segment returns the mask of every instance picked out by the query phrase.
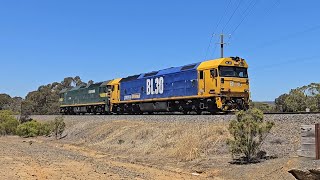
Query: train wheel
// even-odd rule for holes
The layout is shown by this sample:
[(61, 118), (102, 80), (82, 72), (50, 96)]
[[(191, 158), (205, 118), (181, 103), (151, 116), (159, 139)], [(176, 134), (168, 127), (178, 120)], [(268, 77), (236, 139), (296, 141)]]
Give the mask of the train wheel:
[(202, 113), (202, 111), (200, 110), (198, 110), (196, 111), (197, 115), (201, 115)]

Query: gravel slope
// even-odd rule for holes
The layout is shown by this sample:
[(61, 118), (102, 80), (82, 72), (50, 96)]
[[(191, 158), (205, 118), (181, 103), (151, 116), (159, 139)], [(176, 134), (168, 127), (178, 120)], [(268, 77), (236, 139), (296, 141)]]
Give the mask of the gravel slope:
[[(199, 124), (203, 123), (212, 124), (220, 124), (222, 123), (227, 125), (228, 121), (235, 119), (235, 115), (163, 115), (107, 115), (103, 116), (97, 115), (87, 115), (83, 116), (64, 116), (66, 122), (69, 127), (73, 128), (68, 131), (80, 131), (68, 138), (77, 141), (83, 135), (82, 131), (88, 131), (97, 127), (104, 123), (122, 120), (127, 121), (138, 121), (156, 123), (192, 123)], [(320, 123), (320, 114), (273, 114), (271, 115), (265, 115), (264, 118), (267, 121), (273, 121), (275, 125), (267, 139), (267, 142), (263, 145), (263, 149), (267, 150), (270, 155), (276, 155), (280, 157), (293, 155), (297, 155), (296, 153), (300, 146), (300, 125), (309, 125), (317, 123)], [(47, 121), (52, 120), (57, 116), (50, 116), (32, 116), (33, 119)], [(227, 151), (227, 150), (224, 146), (224, 150)]]
[[(232, 115), (141, 115), (81, 116), (64, 116), (68, 127), (66, 131), (67, 137), (61, 142), (64, 143), (96, 150), (106, 153), (110, 153), (120, 161), (146, 165), (165, 170), (188, 173), (190, 174), (197, 171), (203, 172), (203, 176), (209, 178), (236, 179), (295, 179), (286, 172), (293, 168), (305, 169), (320, 168), (320, 162), (311, 159), (301, 158), (297, 157), (297, 151), (300, 147), (300, 125), (320, 123), (320, 114), (275, 114), (271, 115), (265, 115), (265, 120), (275, 122), (275, 126), (264, 144), (263, 143), (262, 149), (267, 151), (271, 155), (275, 155), (280, 158), (271, 160), (262, 163), (242, 166), (232, 165), (228, 163), (231, 159), (226, 145), (224, 139), (228, 137), (226, 129), (229, 121), (236, 117)], [(185, 161), (169, 156), (167, 152), (171, 146), (177, 146), (180, 140), (171, 142), (171, 135), (178, 132), (183, 134), (183, 127), (187, 133), (192, 134), (198, 131), (207, 131), (207, 127), (219, 127), (220, 129), (213, 129), (217, 136), (221, 136), (223, 140), (213, 137), (216, 135), (202, 134), (200, 132), (199, 136), (189, 136), (203, 142), (205, 152), (200, 151), (200, 155), (196, 159)], [(53, 120), (56, 116), (33, 116), (34, 119), (46, 121)], [(160, 136), (170, 139), (163, 144), (153, 140), (163, 141)], [(181, 142), (185, 142), (185, 136), (181, 136)], [(213, 138), (211, 143), (206, 143), (210, 138)], [(179, 125), (178, 129), (169, 129)], [(120, 143), (122, 139), (124, 143)], [(197, 131), (191, 131), (193, 129)]]

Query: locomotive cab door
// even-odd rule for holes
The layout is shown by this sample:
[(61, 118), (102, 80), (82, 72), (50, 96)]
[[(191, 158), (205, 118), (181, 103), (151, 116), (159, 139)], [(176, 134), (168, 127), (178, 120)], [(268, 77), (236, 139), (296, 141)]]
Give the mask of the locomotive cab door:
[(217, 93), (218, 87), (218, 73), (217, 69), (211, 69), (210, 72), (210, 85), (209, 94), (213, 94)]
[(198, 73), (198, 95), (204, 95), (205, 91), (205, 74), (203, 70), (200, 70)]

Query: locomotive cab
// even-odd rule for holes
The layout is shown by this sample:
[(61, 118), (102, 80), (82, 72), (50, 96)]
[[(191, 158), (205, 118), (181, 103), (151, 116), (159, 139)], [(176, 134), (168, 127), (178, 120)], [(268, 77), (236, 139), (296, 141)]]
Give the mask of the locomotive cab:
[(227, 58), (219, 58), (221, 59), (207, 61), (203, 63), (198, 67), (199, 75), (199, 96), (216, 96), (216, 105), (218, 109), (225, 111), (229, 111), (243, 109), (247, 109), (249, 105), (249, 86), (248, 71), (247, 73), (248, 66), (244, 59), (237, 57), (231, 57)]

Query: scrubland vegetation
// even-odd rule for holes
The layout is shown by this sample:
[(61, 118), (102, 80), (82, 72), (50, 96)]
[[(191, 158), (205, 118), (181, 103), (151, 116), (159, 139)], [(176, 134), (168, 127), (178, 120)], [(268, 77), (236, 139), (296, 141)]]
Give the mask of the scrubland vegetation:
[[(32, 114), (51, 115), (53, 114), (58, 115), (59, 113), (59, 93), (62, 89), (77, 86), (83, 84), (88, 84), (83, 82), (79, 76), (75, 77), (66, 77), (63, 81), (59, 82), (55, 82), (45, 85), (40, 86), (37, 90), (28, 93), (24, 99), (20, 97), (12, 97), (7, 94), (0, 94), (0, 110), (10, 110), (15, 114), (28, 115)], [(88, 83), (94, 83), (91, 79)]]
[(61, 117), (57, 117), (54, 121), (46, 122), (39, 122), (35, 120), (30, 119), (27, 121), (22, 122), (15, 118), (13, 112), (8, 110), (1, 110), (0, 113), (0, 135), (18, 135), (22, 137), (48, 136), (53, 135), (57, 138), (56, 139), (60, 138), (65, 128), (65, 124), (63, 118)]
[(276, 98), (274, 102), (252, 102), (250, 105), (251, 108), (256, 108), (261, 110), (264, 112), (306, 112), (304, 111), (308, 110), (311, 112), (319, 112), (320, 110), (320, 83), (311, 83), (311, 84), (301, 87), (299, 87), (295, 89), (291, 89), (289, 93), (286, 93), (281, 95), (277, 98)]

